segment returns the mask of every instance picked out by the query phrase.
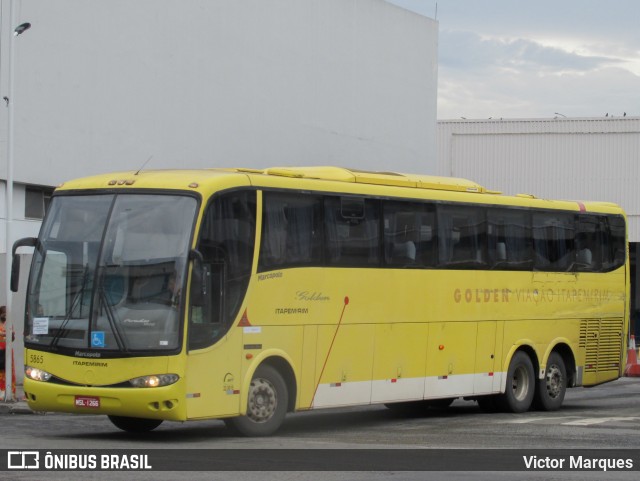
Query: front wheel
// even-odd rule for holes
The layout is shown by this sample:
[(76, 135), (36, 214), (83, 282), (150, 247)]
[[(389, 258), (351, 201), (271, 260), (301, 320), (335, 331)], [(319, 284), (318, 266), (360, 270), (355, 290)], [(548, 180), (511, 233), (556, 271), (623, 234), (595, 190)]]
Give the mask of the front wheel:
[(276, 432), (284, 421), (288, 404), (288, 394), (285, 382), (279, 372), (271, 366), (261, 365), (257, 369), (251, 382), (248, 395), (247, 415), (225, 419), (225, 424), (233, 431), (246, 436), (268, 436)]
[(115, 426), (124, 431), (134, 433), (141, 433), (148, 432), (156, 428), (163, 422), (162, 420), (138, 418), (131, 417), (115, 416), (109, 415), (108, 418)]
[(527, 411), (530, 407), (533, 400), (535, 388), (535, 376), (533, 366), (531, 360), (527, 354), (522, 351), (517, 351), (512, 359), (507, 374), (507, 380), (505, 393), (498, 399), (500, 407), (505, 411), (515, 413), (519, 413)]
[(558, 410), (561, 406), (565, 396), (567, 384), (567, 377), (565, 364), (563, 359), (558, 353), (554, 352), (548, 358), (544, 379), (539, 379), (536, 387), (535, 404), (537, 408), (547, 411), (553, 411)]

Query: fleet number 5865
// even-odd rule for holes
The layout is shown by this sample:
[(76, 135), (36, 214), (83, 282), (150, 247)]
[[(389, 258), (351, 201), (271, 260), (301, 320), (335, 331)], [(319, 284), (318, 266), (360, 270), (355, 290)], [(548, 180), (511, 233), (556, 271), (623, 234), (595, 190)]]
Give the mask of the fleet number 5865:
[(39, 364), (44, 362), (43, 357), (44, 356), (40, 355), (31, 354), (29, 358), (29, 362), (33, 364)]

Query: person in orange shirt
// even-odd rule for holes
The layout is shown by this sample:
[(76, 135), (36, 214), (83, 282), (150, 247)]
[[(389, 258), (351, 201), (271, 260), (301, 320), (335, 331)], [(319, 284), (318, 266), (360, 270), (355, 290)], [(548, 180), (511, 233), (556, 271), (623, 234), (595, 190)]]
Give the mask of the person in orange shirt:
[[(6, 348), (6, 306), (0, 306), (0, 399), (4, 401), (6, 388), (6, 374), (5, 370)], [(13, 361), (13, 351), (11, 352), (12, 358), (12, 380), (11, 387), (14, 399), (16, 394), (15, 375), (15, 364)], [(13, 332), (11, 336), (14, 336)]]

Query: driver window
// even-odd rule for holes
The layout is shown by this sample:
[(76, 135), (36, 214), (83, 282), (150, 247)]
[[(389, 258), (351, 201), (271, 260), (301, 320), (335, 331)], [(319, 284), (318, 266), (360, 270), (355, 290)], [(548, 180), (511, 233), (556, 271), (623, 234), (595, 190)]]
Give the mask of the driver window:
[(196, 349), (208, 346), (224, 335), (237, 317), (244, 298), (252, 270), (256, 220), (256, 193), (252, 191), (237, 191), (215, 197), (208, 206), (203, 218), (197, 248), (203, 259), (194, 264), (194, 276), (192, 284), (189, 348)]

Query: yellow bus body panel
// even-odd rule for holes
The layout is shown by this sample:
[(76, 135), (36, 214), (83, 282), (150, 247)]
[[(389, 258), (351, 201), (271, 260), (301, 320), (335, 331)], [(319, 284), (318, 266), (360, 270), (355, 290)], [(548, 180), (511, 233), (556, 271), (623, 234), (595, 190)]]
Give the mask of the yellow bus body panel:
[[(258, 216), (253, 272), (241, 310), (227, 334), (213, 346), (188, 352), (186, 340), (180, 355), (97, 360), (63, 356), (26, 349), (24, 363), (41, 368), (70, 383), (66, 385), (24, 380), (29, 405), (33, 410), (93, 413), (176, 420), (230, 417), (245, 413), (251, 377), (262, 362), (287, 366), (292, 377), (289, 394), (296, 410), (375, 403), (481, 395), (504, 392), (509, 362), (518, 348), (529, 352), (539, 377), (552, 350), (565, 348), (574, 364), (577, 385), (595, 385), (621, 376), (624, 368), (629, 294), (628, 259), (623, 267), (608, 273), (563, 273), (420, 269), (312, 267), (257, 272), (261, 220)], [(171, 189), (198, 193), (203, 200), (196, 230), (200, 225), (207, 202), (213, 194), (230, 188), (258, 188), (258, 213), (262, 204), (261, 189), (289, 189), (313, 192), (490, 205), (621, 214), (622, 210), (610, 203), (549, 201), (529, 197), (498, 196), (467, 180), (413, 176), (399, 178), (396, 174), (360, 173), (329, 167), (312, 168), (280, 168), (264, 171), (241, 169), (190, 171), (121, 172), (65, 183), (60, 190), (119, 189)], [(181, 377), (175, 385), (150, 389), (107, 387), (138, 376), (174, 372)], [(76, 408), (75, 396), (98, 396), (102, 402), (99, 408)], [(30, 355), (41, 356), (41, 364), (32, 364)], [(108, 363), (108, 369), (82, 362)]]
[[(135, 377), (154, 374), (179, 373), (184, 360), (177, 356), (169, 358), (161, 356), (112, 359), (78, 358), (25, 349), (25, 364), (37, 367), (42, 366), (49, 373), (61, 379), (68, 380), (70, 384), (64, 384), (34, 381), (25, 376), (24, 381), (24, 391), (29, 407), (35, 411), (52, 411), (85, 414), (104, 414), (158, 419), (179, 420), (186, 420), (186, 405), (184, 397), (185, 390), (183, 376), (176, 384), (155, 388), (113, 387)], [(76, 397), (99, 397), (99, 407), (85, 407), (76, 405)]]

